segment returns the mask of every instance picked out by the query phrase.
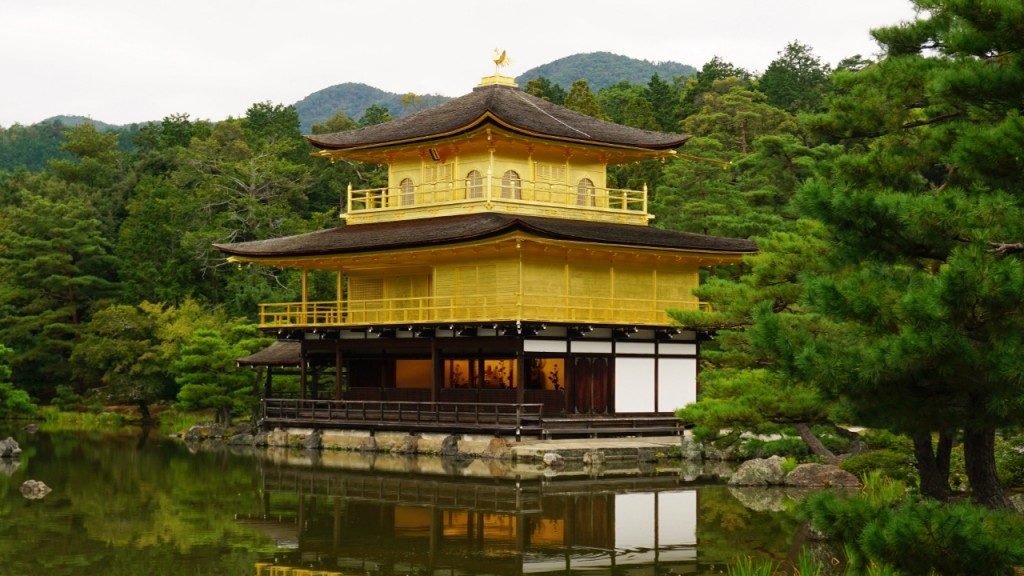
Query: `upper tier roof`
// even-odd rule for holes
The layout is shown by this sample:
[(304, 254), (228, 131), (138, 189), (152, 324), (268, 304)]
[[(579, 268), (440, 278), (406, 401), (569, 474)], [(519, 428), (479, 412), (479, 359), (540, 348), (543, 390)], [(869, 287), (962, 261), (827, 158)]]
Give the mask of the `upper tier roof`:
[(488, 122), (493, 122), (515, 131), (556, 140), (620, 147), (640, 148), (658, 151), (675, 149), (690, 139), (689, 135), (641, 130), (601, 120), (579, 113), (526, 93), (514, 87), (502, 85), (477, 86), (471, 93), (406, 117), (356, 130), (326, 134), (305, 136), (311, 144), (320, 148), (339, 150), (358, 148), (368, 148), (427, 140), (459, 134), (476, 128)]
[(487, 212), (481, 213), (423, 219), (360, 224), (280, 238), (229, 244), (215, 244), (217, 249), (227, 254), (244, 258), (309, 256), (354, 253), (435, 246), (477, 240), (515, 231), (524, 231), (543, 238), (588, 242), (598, 244), (736, 254), (757, 252), (756, 242), (750, 240), (716, 237), (635, 225), (512, 215), (503, 213)]

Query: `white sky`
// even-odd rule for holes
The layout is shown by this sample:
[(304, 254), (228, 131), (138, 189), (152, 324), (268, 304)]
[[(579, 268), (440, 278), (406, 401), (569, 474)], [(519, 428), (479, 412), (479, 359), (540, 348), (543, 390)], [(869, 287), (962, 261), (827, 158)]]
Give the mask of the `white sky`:
[(698, 68), (715, 56), (752, 71), (763, 71), (789, 41), (799, 40), (830, 66), (853, 54), (872, 56), (879, 50), (868, 30), (914, 18), (910, 0), (509, 0), (501, 3), (476, 0), (0, 0), (0, 125), (31, 124), (59, 114), (82, 115), (113, 124), (158, 120), (177, 112), (212, 121), (243, 114), (255, 101), (291, 104), (316, 91), (343, 82), (360, 82), (391, 92), (459, 96), (470, 91), (482, 77), (495, 73), (491, 58), (494, 48), (506, 49), (513, 64), (502, 72), (514, 77), (534, 67), (577, 53), (605, 51), (654, 62), (675, 61)]

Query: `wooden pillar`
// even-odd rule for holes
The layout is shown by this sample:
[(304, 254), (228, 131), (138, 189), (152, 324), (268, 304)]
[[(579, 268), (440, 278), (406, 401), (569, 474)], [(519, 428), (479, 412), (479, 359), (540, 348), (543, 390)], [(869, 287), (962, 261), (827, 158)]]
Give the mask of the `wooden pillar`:
[(440, 392), (444, 379), (444, 361), (441, 355), (441, 351), (438, 346), (436, 337), (431, 337), (431, 360), (432, 364), (431, 381), (431, 390), (430, 401), (434, 403), (438, 402), (440, 397)]
[(264, 399), (271, 397), (272, 391), (272, 377), (273, 367), (267, 365), (267, 370), (266, 377), (264, 385), (264, 393), (263, 395)]
[(334, 400), (341, 400), (343, 396), (343, 353), (339, 342), (335, 350), (335, 387)]
[(516, 352), (516, 372), (514, 384), (516, 388), (516, 404), (521, 407), (525, 402), (525, 396), (526, 378), (525, 380), (526, 368), (525, 355), (522, 346), (522, 340), (519, 340), (519, 348)]
[(300, 355), (300, 400), (306, 400), (307, 376), (307, 362), (304, 350)]

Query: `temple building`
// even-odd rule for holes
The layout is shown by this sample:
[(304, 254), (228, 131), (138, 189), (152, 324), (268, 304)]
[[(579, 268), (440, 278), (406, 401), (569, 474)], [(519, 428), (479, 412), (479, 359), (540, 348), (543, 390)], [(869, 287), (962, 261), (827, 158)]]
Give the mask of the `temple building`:
[[(700, 335), (675, 327), (666, 310), (700, 308), (694, 293), (701, 268), (738, 261), (757, 250), (753, 241), (670, 231), (651, 226), (647, 191), (609, 187), (608, 166), (673, 157), (690, 136), (636, 129), (592, 118), (525, 93), (509, 78), (497, 74), (483, 79), (471, 93), (409, 116), (362, 129), (306, 137), (324, 159), (375, 163), (387, 166), (387, 187), (347, 191), (341, 227), (294, 236), (215, 246), (234, 262), (299, 269), (303, 279), (301, 301), (261, 304), (260, 326), (280, 339), (271, 349), (242, 361), (247, 364), (290, 366), (302, 375), (299, 399), (276, 399), (269, 379), (265, 387), (264, 416), (269, 423), (381, 429), (517, 432), (547, 434), (561, 426), (568, 431), (613, 421), (616, 433), (636, 429), (696, 400)], [(311, 297), (310, 274), (330, 274), (334, 293), (327, 299)]]

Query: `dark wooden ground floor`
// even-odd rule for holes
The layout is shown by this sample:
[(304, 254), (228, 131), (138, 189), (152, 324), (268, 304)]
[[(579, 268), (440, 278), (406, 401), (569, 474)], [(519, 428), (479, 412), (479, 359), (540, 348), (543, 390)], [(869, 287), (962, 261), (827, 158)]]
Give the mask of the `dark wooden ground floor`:
[[(320, 334), (299, 329), (263, 351), (238, 362), (266, 370), (262, 388), (262, 418), (265, 425), (356, 429), (511, 434), (538, 436), (629, 436), (680, 433), (673, 411), (696, 397), (697, 339), (692, 335), (679, 336), (670, 330), (582, 326), (533, 327), (492, 325), (411, 329), (374, 327)], [(299, 386), (283, 390), (273, 378), (286, 373), (298, 377)]]

